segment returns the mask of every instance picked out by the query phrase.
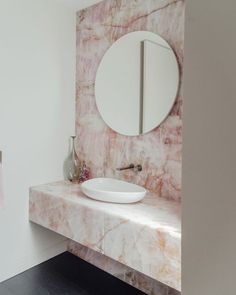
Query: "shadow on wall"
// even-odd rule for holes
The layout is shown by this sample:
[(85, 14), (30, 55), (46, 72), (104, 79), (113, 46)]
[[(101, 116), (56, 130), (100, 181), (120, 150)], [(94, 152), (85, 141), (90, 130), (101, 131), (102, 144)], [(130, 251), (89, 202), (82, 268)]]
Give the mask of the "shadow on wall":
[(2, 151), (0, 151), (0, 208), (4, 207), (3, 206), (4, 199), (3, 186), (3, 179), (2, 164)]

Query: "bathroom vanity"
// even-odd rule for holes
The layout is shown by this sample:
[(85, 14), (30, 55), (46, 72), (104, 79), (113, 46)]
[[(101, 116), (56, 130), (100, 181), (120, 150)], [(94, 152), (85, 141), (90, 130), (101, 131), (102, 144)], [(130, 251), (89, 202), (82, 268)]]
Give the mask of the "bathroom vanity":
[[(151, 295), (177, 295), (181, 290), (181, 215), (182, 119), (183, 46), (184, 42), (184, 1), (133, 1), (121, 1), (107, 0), (77, 13), (77, 41), (76, 88), (76, 132), (75, 149), (80, 159), (85, 161), (91, 171), (91, 178), (103, 177), (119, 179), (144, 187), (148, 192), (141, 202), (130, 204), (115, 204), (102, 202), (88, 198), (82, 193), (81, 186), (63, 182), (53, 183), (30, 188), (30, 220), (62, 235), (69, 239), (68, 246), (69, 251)], [(117, 171), (116, 167), (125, 167), (131, 163), (142, 165), (142, 170), (135, 171), (127, 170)], [(113, 196), (98, 196), (101, 200), (106, 198), (111, 200)], [(124, 272), (124, 276), (116, 274)]]
[(151, 193), (147, 193), (146, 197), (140, 202), (132, 204), (119, 204), (105, 203), (90, 199), (82, 193), (80, 185), (63, 182), (54, 183), (37, 186), (30, 189), (30, 198), (29, 217), (31, 221), (60, 234), (78, 243), (117, 261), (149, 277), (176, 289), (181, 290), (181, 240), (180, 203), (166, 200)]

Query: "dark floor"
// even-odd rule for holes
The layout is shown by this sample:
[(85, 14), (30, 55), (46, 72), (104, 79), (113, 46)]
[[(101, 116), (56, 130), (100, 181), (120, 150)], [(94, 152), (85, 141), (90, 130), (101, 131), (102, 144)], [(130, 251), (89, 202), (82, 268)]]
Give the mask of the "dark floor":
[(23, 273), (0, 284), (0, 295), (96, 295), (145, 295), (142, 292), (128, 285), (123, 282), (80, 259), (67, 252), (62, 254)]

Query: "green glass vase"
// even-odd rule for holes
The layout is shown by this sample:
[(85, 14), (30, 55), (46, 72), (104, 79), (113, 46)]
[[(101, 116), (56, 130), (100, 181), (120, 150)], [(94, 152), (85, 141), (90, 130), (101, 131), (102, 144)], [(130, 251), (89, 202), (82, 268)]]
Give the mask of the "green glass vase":
[(70, 139), (69, 148), (69, 152), (67, 157), (64, 162), (63, 167), (63, 169), (64, 179), (75, 183), (79, 182), (80, 175), (81, 171), (81, 164), (75, 149), (75, 136), (71, 136)]

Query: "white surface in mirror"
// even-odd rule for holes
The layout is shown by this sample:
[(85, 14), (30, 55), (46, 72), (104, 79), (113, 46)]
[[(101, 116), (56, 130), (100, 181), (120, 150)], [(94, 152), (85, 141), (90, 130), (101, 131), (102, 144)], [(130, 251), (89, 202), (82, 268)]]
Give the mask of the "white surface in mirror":
[(143, 96), (143, 134), (153, 129), (157, 126), (157, 122), (160, 124), (166, 117), (169, 113), (173, 106), (177, 92), (177, 86), (179, 82), (178, 72), (179, 74), (178, 66), (176, 62), (176, 58), (172, 51), (170, 47), (163, 46), (145, 39), (144, 44), (144, 73)]
[[(96, 103), (99, 111), (106, 124), (118, 133), (126, 135), (133, 136), (148, 132), (155, 128), (163, 121), (170, 111), (174, 103), (178, 89), (179, 79), (178, 64), (174, 52), (165, 40), (158, 35), (151, 32), (143, 31), (137, 31), (125, 35), (114, 43), (105, 54), (99, 66), (96, 77), (95, 86)], [(140, 102), (143, 98), (144, 94), (148, 101), (143, 105), (146, 109), (146, 113), (143, 119), (146, 121), (143, 127), (143, 132), (140, 132), (140, 120), (143, 120), (140, 116)], [(150, 41), (158, 45), (154, 47), (145, 43), (145, 56), (142, 50), (142, 43), (146, 40)], [(142, 67), (144, 70), (144, 59), (146, 68), (146, 78), (142, 72)], [(156, 70), (155, 67), (161, 67)], [(146, 86), (144, 90), (144, 81)], [(151, 76), (151, 80), (147, 81)], [(150, 86), (154, 83), (156, 85)], [(153, 62), (152, 66), (149, 65)]]

